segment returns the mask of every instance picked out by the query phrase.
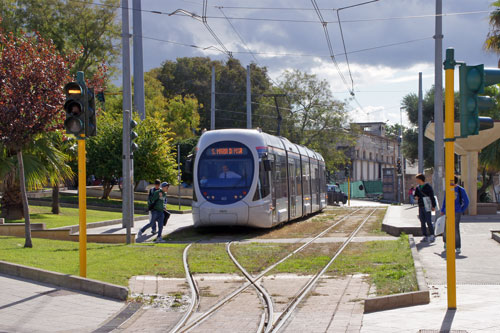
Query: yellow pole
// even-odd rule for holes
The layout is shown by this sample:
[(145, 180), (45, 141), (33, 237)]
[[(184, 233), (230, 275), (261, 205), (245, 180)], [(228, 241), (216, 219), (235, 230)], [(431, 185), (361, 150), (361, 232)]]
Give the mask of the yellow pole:
[(79, 272), (81, 277), (86, 277), (86, 268), (87, 264), (86, 247), (87, 243), (86, 226), (86, 163), (85, 140), (82, 134), (82, 138), (78, 140), (78, 173), (79, 205)]
[(445, 70), (445, 163), (445, 181), (446, 211), (446, 237), (447, 241), (446, 246), (447, 274), (448, 309), (456, 309), (456, 279), (455, 244), (455, 196), (453, 184), (454, 180), (454, 142), (455, 138), (454, 129), (454, 68), (455, 64), (454, 57), (454, 49), (447, 49), (446, 53)]
[(350, 177), (348, 177), (348, 205), (350, 208), (350, 204), (351, 190), (350, 181)]

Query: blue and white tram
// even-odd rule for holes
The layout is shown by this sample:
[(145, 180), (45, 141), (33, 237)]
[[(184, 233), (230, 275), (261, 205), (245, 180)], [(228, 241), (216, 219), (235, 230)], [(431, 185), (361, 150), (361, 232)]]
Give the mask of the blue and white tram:
[(193, 217), (195, 226), (234, 225), (267, 228), (322, 210), (326, 207), (326, 180), (324, 159), (321, 155), (305, 147), (292, 143), (285, 138), (269, 135), (258, 130), (244, 129), (224, 129), (204, 132), (198, 143), (194, 167)]

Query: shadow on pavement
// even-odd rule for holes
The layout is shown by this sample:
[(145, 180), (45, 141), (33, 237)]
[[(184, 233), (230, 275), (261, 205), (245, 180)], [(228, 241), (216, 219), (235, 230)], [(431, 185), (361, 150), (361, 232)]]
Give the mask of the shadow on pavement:
[(448, 309), (443, 319), (439, 332), (450, 332), (452, 325), (453, 321), (456, 311), (455, 309)]
[(410, 206), (412, 207), (405, 208), (405, 210), (409, 210), (414, 209), (419, 207), (416, 205), (414, 206)]
[[(441, 253), (433, 252), (437, 255), (446, 260), (446, 250), (443, 250)], [(455, 257), (457, 259), (465, 259), (469, 257), (462, 254), (456, 254)]]

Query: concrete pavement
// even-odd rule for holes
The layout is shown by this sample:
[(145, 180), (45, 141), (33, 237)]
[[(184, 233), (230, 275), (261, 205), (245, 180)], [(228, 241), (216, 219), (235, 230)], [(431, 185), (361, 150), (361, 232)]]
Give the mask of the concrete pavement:
[[(500, 216), (465, 216), (461, 225), (462, 253), (456, 256), (457, 300), (457, 311), (448, 310), (446, 278), (446, 258), (441, 237), (438, 237), (434, 243), (421, 243), (422, 237), (415, 237), (420, 260), (424, 269), (426, 281), (431, 291), (431, 300), (430, 304), (367, 314), (364, 315), (361, 332), (417, 332), (421, 330), (435, 330), (445, 332), (452, 330), (465, 330), (469, 332), (500, 332), (500, 301), (500, 259), (500, 244), (491, 239), (490, 229), (498, 229), (500, 225)], [(401, 206), (390, 206), (387, 213), (388, 221), (404, 226), (419, 227), (420, 223), (416, 216), (416, 209), (412, 209), (406, 205)]]
[(125, 303), (74, 291), (46, 284), (0, 274), (0, 332), (91, 332), (99, 327), (121, 310)]

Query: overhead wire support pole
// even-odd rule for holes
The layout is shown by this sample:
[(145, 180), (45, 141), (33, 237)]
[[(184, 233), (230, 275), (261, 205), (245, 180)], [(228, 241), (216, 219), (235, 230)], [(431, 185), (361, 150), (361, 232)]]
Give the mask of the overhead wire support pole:
[(423, 143), (424, 128), (423, 127), (423, 105), (422, 82), (422, 72), (419, 72), (419, 82), (418, 105), (418, 173), (423, 173), (424, 169)]
[(252, 115), (251, 96), (251, 92), (250, 67), (248, 64), (247, 68), (246, 89), (246, 98), (247, 118), (247, 129), (251, 129), (252, 127)]
[(211, 79), (211, 104), (210, 123), (210, 130), (215, 130), (215, 99), (216, 95), (215, 90), (215, 67), (213, 64), (212, 68)]
[(446, 214), (446, 227), (445, 229), (447, 242), (446, 253), (447, 276), (448, 309), (457, 309), (456, 296), (456, 280), (455, 235), (455, 190), (452, 185), (454, 182), (454, 143), (455, 139), (454, 126), (454, 68), (456, 64), (454, 57), (454, 49), (450, 48), (446, 50), (446, 59), (444, 63), (445, 75), (445, 158), (445, 165), (446, 169), (445, 176), (445, 194), (448, 199), (445, 204)]
[(444, 167), (443, 160), (444, 153), (443, 150), (443, 93), (442, 89), (443, 83), (442, 76), (443, 72), (442, 67), (442, 41), (443, 37), (442, 32), (442, 0), (436, 0), (435, 39), (435, 81), (434, 85), (435, 89), (434, 104), (434, 117), (435, 129), (434, 152), (434, 174), (433, 176), (435, 192), (439, 200), (443, 200), (443, 171)]
[(134, 83), (134, 105), (136, 110), (139, 114), (141, 120), (145, 120), (145, 100), (144, 81), (143, 58), (142, 28), (142, 23), (141, 0), (132, 0), (133, 2), (133, 41)]

